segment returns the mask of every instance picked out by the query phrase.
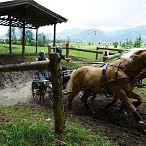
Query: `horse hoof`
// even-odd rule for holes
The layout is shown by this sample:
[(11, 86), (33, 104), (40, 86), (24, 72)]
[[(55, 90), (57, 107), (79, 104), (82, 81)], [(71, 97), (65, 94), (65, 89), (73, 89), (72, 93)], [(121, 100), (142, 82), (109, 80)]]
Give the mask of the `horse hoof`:
[(146, 123), (141, 123), (140, 126), (142, 133), (146, 134)]

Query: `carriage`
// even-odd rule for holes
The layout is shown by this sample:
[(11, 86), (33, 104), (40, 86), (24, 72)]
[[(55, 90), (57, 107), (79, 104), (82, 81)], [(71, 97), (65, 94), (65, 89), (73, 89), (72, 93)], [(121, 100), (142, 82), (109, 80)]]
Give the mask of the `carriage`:
[[(41, 103), (45, 104), (43, 103), (49, 104), (48, 107), (49, 105), (52, 106), (53, 104), (53, 93), (52, 89), (51, 74), (49, 73), (47, 77), (42, 80), (38, 79), (35, 75), (35, 77), (32, 82), (31, 87), (33, 100), (37, 103)], [(69, 69), (62, 71), (63, 83), (62, 81), (63, 87), (64, 90), (66, 86), (72, 72), (72, 70), (67, 70)]]

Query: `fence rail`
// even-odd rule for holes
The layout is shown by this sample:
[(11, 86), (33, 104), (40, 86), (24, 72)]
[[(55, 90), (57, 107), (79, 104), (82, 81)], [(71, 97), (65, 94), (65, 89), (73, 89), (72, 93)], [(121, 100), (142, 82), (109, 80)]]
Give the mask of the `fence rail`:
[[(74, 50), (84, 52), (95, 53), (96, 55), (95, 61), (96, 59), (98, 62), (98, 54), (103, 54), (103, 58), (102, 59), (104, 63), (107, 59), (108, 61), (114, 58), (120, 57), (121, 55), (125, 50), (121, 49), (113, 48), (101, 48), (97, 47), (96, 50), (92, 50), (80, 48), (72, 48), (68, 47), (70, 48), (62, 48), (66, 50), (66, 57), (69, 57), (70, 54), (69, 54), (71, 50)], [(54, 53), (55, 51), (55, 47), (52, 47), (48, 46), (48, 53), (49, 55), (52, 51), (52, 49)]]

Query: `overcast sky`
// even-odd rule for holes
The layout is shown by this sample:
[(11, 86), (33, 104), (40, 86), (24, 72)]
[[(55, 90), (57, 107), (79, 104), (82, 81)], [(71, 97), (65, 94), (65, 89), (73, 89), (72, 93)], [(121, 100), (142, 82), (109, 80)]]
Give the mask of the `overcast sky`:
[[(65, 29), (76, 28), (76, 27), (81, 28), (95, 28), (107, 31), (115, 30), (120, 29), (131, 28), (137, 26), (146, 25), (146, 0), (34, 0), (38, 3), (49, 9), (54, 12), (68, 19), (69, 20), (65, 23), (57, 24), (57, 32), (59, 32)], [(40, 27), (39, 31), (45, 31), (46, 29)], [(47, 26), (47, 30), (52, 30), (52, 26), (49, 26), (49, 29)], [(0, 0), (0, 2), (3, 2), (8, 0)]]

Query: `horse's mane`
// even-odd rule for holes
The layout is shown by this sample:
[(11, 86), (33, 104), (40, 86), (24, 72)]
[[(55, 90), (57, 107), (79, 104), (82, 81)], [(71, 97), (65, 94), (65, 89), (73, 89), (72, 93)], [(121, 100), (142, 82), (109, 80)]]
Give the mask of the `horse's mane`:
[(130, 59), (134, 54), (135, 56), (138, 51), (146, 50), (146, 48), (132, 48), (132, 50), (131, 48), (129, 52), (128, 50), (128, 52), (123, 54), (121, 57), (121, 59)]

